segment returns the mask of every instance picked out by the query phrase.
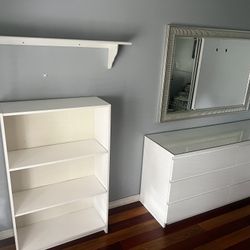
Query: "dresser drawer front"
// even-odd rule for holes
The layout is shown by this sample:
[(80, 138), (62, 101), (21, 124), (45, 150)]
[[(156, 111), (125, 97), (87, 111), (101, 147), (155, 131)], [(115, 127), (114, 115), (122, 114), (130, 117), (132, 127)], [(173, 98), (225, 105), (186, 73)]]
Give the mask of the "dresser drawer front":
[(250, 197), (250, 181), (246, 181), (248, 182), (245, 182), (229, 187), (229, 201), (232, 202), (236, 202), (234, 201), (240, 200), (245, 198)]
[(249, 163), (250, 165), (250, 145), (248, 143), (246, 144), (243, 143), (238, 146), (238, 163), (240, 164), (244, 164)]
[(173, 223), (180, 220), (199, 214), (213, 209), (224, 205), (228, 203), (228, 190), (229, 189), (226, 188), (218, 190), (202, 195), (186, 200), (172, 204), (168, 206), (167, 224)]
[(192, 154), (184, 155), (173, 158), (173, 168), (171, 180), (174, 181), (185, 178), (201, 174), (215, 170), (231, 167), (236, 164), (237, 147), (231, 147), (229, 148), (223, 148), (225, 149), (218, 148), (216, 151), (215, 149), (197, 152), (195, 152)]
[(186, 179), (181, 180), (176, 182), (172, 182), (170, 188), (170, 192), (169, 203), (189, 198), (206, 193), (207, 193), (220, 188), (225, 187), (231, 184), (232, 172), (232, 168), (228, 168), (222, 170), (193, 177)]
[(244, 182), (250, 180), (250, 163), (245, 164), (239, 165), (234, 167), (232, 171), (232, 180), (231, 185), (236, 184)]

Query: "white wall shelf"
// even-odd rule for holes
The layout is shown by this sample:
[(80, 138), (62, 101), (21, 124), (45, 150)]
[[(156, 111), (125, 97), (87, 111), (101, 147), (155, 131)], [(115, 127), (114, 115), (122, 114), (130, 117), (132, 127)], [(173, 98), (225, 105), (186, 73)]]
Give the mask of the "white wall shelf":
[(84, 97), (80, 98), (57, 99), (0, 103), (2, 140), (4, 152), (14, 233), (17, 250), (35, 250), (46, 249), (89, 234), (108, 229), (109, 166), (110, 152), (110, 139), (111, 105), (98, 97)]
[(82, 199), (87, 198), (101, 194), (105, 193), (107, 191), (102, 184), (98, 180), (95, 176), (88, 176), (59, 183), (44, 186), (15, 193), (13, 193), (13, 197), (15, 210), (15, 216), (21, 216), (27, 214), (32, 213), (57, 206), (73, 202)]
[(117, 55), (118, 51), (118, 47), (121, 45), (132, 45), (132, 43), (128, 42), (111, 41), (107, 41), (85, 40), (69, 39), (49, 38), (27, 37), (4, 36), (0, 36), (0, 45), (8, 45), (31, 46), (46, 46), (65, 47), (69, 47), (92, 48), (101, 48), (108, 49), (108, 69), (112, 68), (113, 63)]

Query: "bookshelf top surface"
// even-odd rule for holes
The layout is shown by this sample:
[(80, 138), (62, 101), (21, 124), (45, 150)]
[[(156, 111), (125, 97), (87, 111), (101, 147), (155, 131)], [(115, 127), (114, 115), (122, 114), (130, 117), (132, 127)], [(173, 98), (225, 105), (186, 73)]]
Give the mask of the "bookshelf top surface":
[(0, 102), (0, 110), (2, 115), (5, 116), (19, 115), (36, 113), (56, 111), (59, 110), (71, 109), (88, 107), (92, 107), (105, 106), (110, 105), (110, 104), (103, 100), (97, 97), (80, 97), (76, 98), (72, 98), (54, 99), (34, 100), (22, 101), (4, 102)]

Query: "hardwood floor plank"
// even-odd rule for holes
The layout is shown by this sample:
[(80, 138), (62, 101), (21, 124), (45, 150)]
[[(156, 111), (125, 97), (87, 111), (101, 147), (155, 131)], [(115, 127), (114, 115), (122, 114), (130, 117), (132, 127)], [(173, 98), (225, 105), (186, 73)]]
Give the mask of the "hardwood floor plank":
[(249, 250), (250, 248), (250, 238), (247, 238), (249, 239), (240, 242), (234, 245), (227, 248), (225, 249), (228, 250)]
[[(222, 249), (226, 249), (226, 248), (234, 245), (240, 242), (250, 238), (250, 226), (247, 227), (242, 229), (227, 235), (216, 240), (210, 242), (206, 244), (199, 247), (195, 248), (195, 250), (201, 250)], [(249, 247), (250, 249), (250, 246)]]
[(153, 219), (153, 216), (151, 214), (147, 213), (146, 214), (140, 215), (126, 220), (115, 223), (111, 225), (109, 225), (109, 233), (112, 233), (123, 229), (128, 228), (137, 224), (148, 221)]
[(208, 220), (206, 220), (198, 224), (205, 230), (210, 230), (217, 227), (222, 225), (239, 219), (248, 215), (250, 215), (250, 205), (247, 206), (239, 209), (237, 209), (235, 210), (222, 215), (217, 216)]
[(137, 201), (137, 202), (132, 203), (122, 206), (115, 208), (109, 210), (109, 216), (119, 213), (135, 208), (140, 207), (142, 206), (141, 202)]
[(15, 250), (16, 249), (15, 245), (8, 245), (10, 246), (5, 246), (0, 248), (2, 250)]
[(148, 213), (148, 211), (142, 206), (140, 207), (136, 207), (138, 208), (131, 209), (127, 211), (122, 212), (117, 214), (114, 214), (109, 217), (109, 224), (111, 224), (119, 222), (127, 219), (132, 218), (136, 216)]
[(98, 250), (123, 250), (123, 248), (120, 243), (121, 242), (116, 242), (118, 243), (115, 243), (111, 245), (101, 248), (98, 248)]
[(109, 234), (106, 235), (83, 243), (79, 245), (76, 245), (65, 249), (72, 250), (76, 250), (85, 249), (92, 250), (109, 246), (120, 241), (144, 232), (150, 231), (156, 228), (158, 228), (161, 226), (153, 219), (138, 225), (136, 225), (127, 229), (120, 230), (120, 231)]
[(0, 240), (0, 248), (2, 248), (2, 247), (10, 245), (15, 244), (15, 242), (14, 237), (10, 237), (12, 238), (3, 239), (5, 240)]
[[(144, 237), (144, 240), (137, 242), (136, 241), (137, 245), (136, 247), (131, 247), (132, 245), (128, 243), (130, 242), (124, 243), (126, 244), (121, 243), (124, 248), (125, 249), (138, 250), (143, 249), (152, 250), (156, 250), (161, 249), (167, 246), (181, 241), (187, 239), (196, 235), (198, 235), (204, 231), (197, 225), (194, 225), (174, 233), (168, 234), (161, 237), (155, 237), (155, 239), (146, 237)], [(143, 238), (143, 234), (141, 238), (142, 240)], [(144, 241), (145, 243), (142, 242)]]
[(209, 231), (205, 231), (205, 232), (198, 235), (185, 240), (177, 243), (163, 249), (173, 250), (180, 249), (188, 250), (186, 249), (193, 249), (200, 246), (208, 243), (209, 242), (224, 236), (228, 234), (230, 234), (241, 229), (245, 227), (248, 227), (249, 225), (250, 216), (248, 216), (238, 220), (216, 228)]

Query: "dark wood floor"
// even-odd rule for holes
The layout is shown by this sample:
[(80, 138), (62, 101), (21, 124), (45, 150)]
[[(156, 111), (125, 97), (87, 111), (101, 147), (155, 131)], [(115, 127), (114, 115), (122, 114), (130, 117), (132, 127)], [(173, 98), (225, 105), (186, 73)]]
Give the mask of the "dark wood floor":
[[(67, 249), (68, 250), (79, 250), (84, 249), (88, 250), (97, 249), (103, 250), (140, 249), (154, 250), (163, 249), (171, 249), (176, 250), (181, 249), (185, 250), (194, 249), (198, 250), (201, 249), (215, 250), (219, 249), (238, 250), (243, 249), (250, 250), (250, 198), (220, 208), (173, 224), (163, 229), (139, 202), (134, 203), (121, 207), (110, 210), (109, 225), (109, 234), (101, 232), (69, 243), (53, 248), (53, 250)], [(11, 250), (15, 249), (13, 238), (0, 241), (0, 250)]]

